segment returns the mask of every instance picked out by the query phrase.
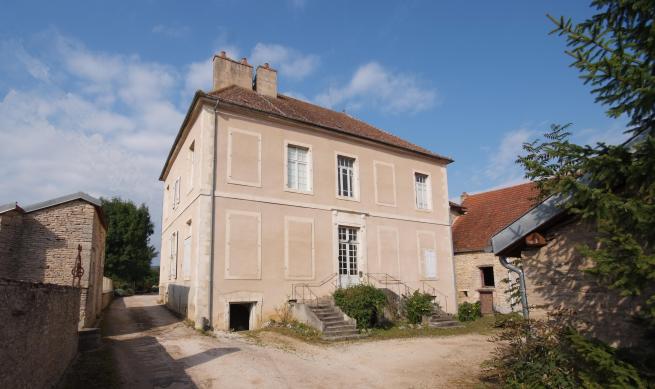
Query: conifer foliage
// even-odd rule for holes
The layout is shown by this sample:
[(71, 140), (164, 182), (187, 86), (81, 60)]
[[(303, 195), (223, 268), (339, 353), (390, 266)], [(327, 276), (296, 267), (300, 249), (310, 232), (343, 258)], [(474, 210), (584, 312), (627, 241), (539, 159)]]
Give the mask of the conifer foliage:
[(572, 125), (553, 125), (545, 137), (524, 145), (525, 154), (516, 161), (525, 168), (527, 178), (538, 183), (544, 196), (560, 194), (569, 198), (564, 205), (568, 212), (590, 222), (597, 230), (597, 246), (581, 248), (582, 253), (593, 260), (594, 266), (589, 271), (610, 287), (643, 301), (642, 314), (651, 325), (655, 325), (655, 252), (653, 248), (655, 240), (655, 4), (652, 0), (596, 0), (591, 3), (598, 13), (578, 25), (569, 19), (549, 17), (556, 27), (551, 33), (566, 37), (568, 48), (567, 52), (573, 59), (572, 66), (578, 69), (585, 83), (592, 86), (595, 101), (607, 107), (607, 114), (613, 118), (627, 119), (628, 124), (625, 130), (629, 140), (620, 146), (598, 143), (594, 145), (577, 145), (570, 140)]

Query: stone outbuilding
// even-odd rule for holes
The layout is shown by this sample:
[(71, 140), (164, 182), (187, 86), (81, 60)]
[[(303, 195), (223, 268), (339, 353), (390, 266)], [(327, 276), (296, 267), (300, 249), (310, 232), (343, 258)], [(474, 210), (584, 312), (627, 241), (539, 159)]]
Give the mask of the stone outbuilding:
[(644, 306), (646, 298), (652, 295), (652, 290), (635, 297), (622, 296), (618, 290), (611, 289), (593, 275), (585, 271), (593, 266), (593, 262), (578, 250), (583, 245), (596, 247), (596, 227), (565, 211), (566, 196), (554, 195), (543, 200), (491, 237), (492, 249), (497, 259), (504, 257), (513, 264), (520, 264), (525, 276), (526, 295), (530, 318), (544, 318), (547, 313), (563, 309), (572, 313), (581, 323), (585, 332), (614, 346), (625, 347), (641, 346), (648, 335), (643, 324), (639, 324), (640, 307)]
[[(23, 207), (15, 203), (0, 205), (0, 278), (80, 287), (81, 291), (79, 328), (94, 326), (101, 311), (105, 245), (107, 227), (99, 200), (81, 192)], [(77, 279), (73, 276), (79, 253), (82, 271), (81, 278)]]
[(451, 204), (451, 215), (454, 219), (452, 228), (458, 299), (458, 303), (480, 301), (482, 310), (485, 314), (494, 312), (507, 313), (512, 311), (507, 292), (510, 284), (502, 281), (510, 278), (509, 272), (500, 263), (491, 249), (491, 237), (534, 206), (539, 192), (537, 187), (531, 182), (474, 194), (462, 194), (461, 204)]

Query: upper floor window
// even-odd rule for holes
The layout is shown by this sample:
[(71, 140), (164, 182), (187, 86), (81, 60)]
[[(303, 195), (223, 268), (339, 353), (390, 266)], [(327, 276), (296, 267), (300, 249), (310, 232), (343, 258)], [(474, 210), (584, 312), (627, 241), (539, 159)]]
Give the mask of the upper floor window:
[(338, 195), (344, 197), (355, 198), (355, 184), (356, 180), (355, 171), (355, 158), (338, 155), (337, 158), (337, 169), (338, 191)]
[(310, 149), (306, 147), (302, 147), (293, 145), (287, 145), (287, 188), (289, 189), (308, 192), (311, 191), (311, 172)]
[(173, 195), (172, 202), (172, 209), (176, 209), (180, 202), (180, 186), (181, 178), (177, 177), (174, 183), (172, 197)]
[(194, 183), (195, 167), (195, 141), (193, 141), (190, 145), (188, 151), (188, 156), (187, 156), (189, 163), (190, 167), (189, 182), (188, 192), (190, 192), (193, 188)]
[(425, 174), (419, 173), (415, 173), (415, 184), (416, 204), (416, 208), (425, 210), (430, 209), (430, 183), (429, 176)]

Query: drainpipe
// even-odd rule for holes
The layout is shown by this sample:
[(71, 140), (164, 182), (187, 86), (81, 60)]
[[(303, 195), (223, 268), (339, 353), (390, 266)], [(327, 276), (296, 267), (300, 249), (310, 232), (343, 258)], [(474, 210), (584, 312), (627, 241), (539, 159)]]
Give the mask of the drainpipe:
[(525, 319), (529, 319), (529, 312), (527, 298), (525, 279), (524, 272), (522, 269), (508, 262), (506, 256), (501, 256), (499, 257), (501, 265), (509, 270), (518, 274), (519, 278), (519, 285), (523, 316)]
[(218, 111), (219, 99), (217, 98), (213, 109), (214, 113), (214, 134), (212, 170), (212, 181), (210, 197), (211, 205), (210, 245), (210, 263), (209, 296), (209, 308), (208, 329), (213, 328), (213, 302), (214, 266), (215, 238), (215, 202), (216, 180), (217, 159), (218, 157), (217, 152), (218, 130)]

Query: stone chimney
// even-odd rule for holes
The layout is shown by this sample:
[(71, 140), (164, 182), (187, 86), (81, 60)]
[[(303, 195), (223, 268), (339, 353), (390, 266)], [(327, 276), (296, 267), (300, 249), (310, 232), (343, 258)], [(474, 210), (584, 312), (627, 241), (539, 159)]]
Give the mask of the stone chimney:
[(260, 94), (266, 96), (273, 97), (277, 97), (277, 71), (270, 67), (268, 63), (264, 63), (266, 64), (258, 66), (256, 70), (255, 81), (255, 90)]
[(251, 65), (248, 63), (246, 58), (244, 58), (239, 62), (236, 61), (227, 57), (225, 51), (221, 51), (220, 54), (214, 56), (213, 61), (213, 91), (233, 85), (252, 90), (253, 69)]

